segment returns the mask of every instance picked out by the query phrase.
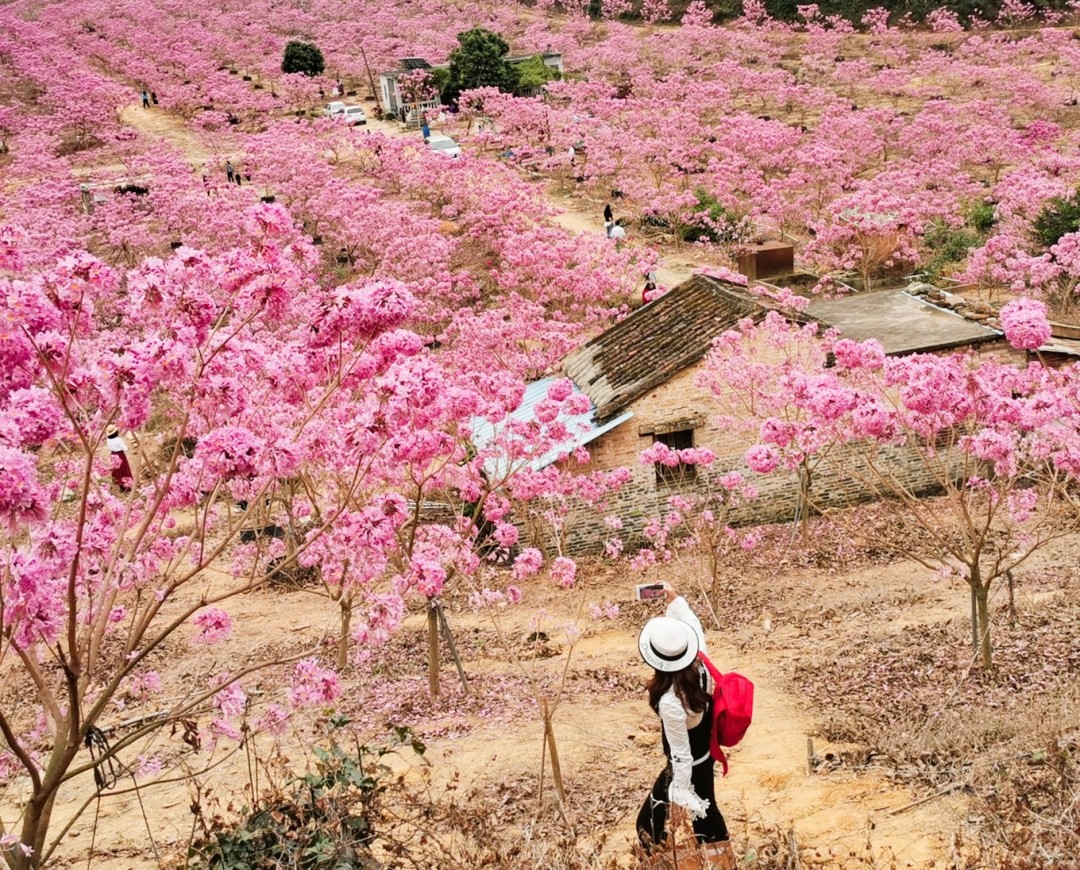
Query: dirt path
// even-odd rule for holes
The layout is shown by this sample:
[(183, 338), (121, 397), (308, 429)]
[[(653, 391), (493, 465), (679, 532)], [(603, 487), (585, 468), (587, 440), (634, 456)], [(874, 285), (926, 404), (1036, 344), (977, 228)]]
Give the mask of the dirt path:
[(149, 137), (164, 140), (174, 147), (194, 166), (200, 166), (215, 155), (188, 128), (183, 119), (160, 108), (145, 109), (138, 103), (132, 103), (119, 109), (119, 120), (127, 126)]

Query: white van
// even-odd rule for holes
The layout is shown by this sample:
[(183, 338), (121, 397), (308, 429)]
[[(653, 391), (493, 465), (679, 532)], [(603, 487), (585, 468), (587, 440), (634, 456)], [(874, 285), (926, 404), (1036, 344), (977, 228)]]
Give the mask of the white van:
[(328, 103), (324, 108), (323, 113), (328, 116), (333, 117), (344, 112), (347, 108), (346, 103), (338, 101)]
[(432, 134), (426, 140), (427, 144), (437, 153), (454, 158), (458, 157), (462, 152), (460, 145), (452, 138), (446, 135)]

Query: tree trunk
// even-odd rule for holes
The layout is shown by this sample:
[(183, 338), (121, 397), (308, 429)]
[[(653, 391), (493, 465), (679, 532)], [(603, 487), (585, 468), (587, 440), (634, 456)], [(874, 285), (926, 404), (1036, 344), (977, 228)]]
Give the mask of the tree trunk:
[(992, 650), (990, 632), (990, 617), (988, 603), (988, 589), (980, 584), (976, 591), (977, 614), (979, 641), (978, 648), (982, 667), (989, 670), (992, 666)]
[(344, 669), (348, 662), (352, 605), (351, 596), (344, 596), (339, 600), (340, 616), (340, 633), (337, 647), (336, 666), (338, 670)]
[(45, 843), (55, 799), (56, 791), (40, 805), (35, 797), (26, 805), (26, 815), (23, 821), (21, 837), (21, 842), (32, 846), (33, 850), (32, 855), (26, 856), (17, 846), (12, 850), (15, 870), (30, 870), (41, 866), (41, 856), (45, 848)]
[(543, 698), (543, 707), (544, 732), (551, 761), (554, 785), (562, 807), (566, 805), (566, 800), (556, 742), (551, 721), (552, 717), (547, 698)]
[(980, 638), (978, 612), (977, 595), (977, 580), (969, 581), (971, 598), (970, 602), (971, 608), (970, 620), (971, 632), (971, 643), (973, 652), (979, 649)]
[(438, 696), (440, 689), (440, 657), (439, 634), (439, 623), (437, 606), (434, 600), (429, 600), (429, 607), (427, 617), (428, 641), (428, 663), (429, 691), (432, 697)]

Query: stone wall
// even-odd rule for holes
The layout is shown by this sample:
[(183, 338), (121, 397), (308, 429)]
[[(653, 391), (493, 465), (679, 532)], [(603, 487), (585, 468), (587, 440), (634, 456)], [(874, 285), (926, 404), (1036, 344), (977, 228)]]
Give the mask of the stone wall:
[[(630, 549), (642, 543), (642, 529), (650, 519), (666, 513), (670, 497), (687, 491), (706, 495), (715, 488), (710, 480), (735, 470), (758, 490), (758, 498), (732, 510), (731, 523), (741, 525), (792, 521), (807, 509), (803, 506), (797, 473), (778, 470), (765, 476), (748, 470), (743, 459), (747, 448), (757, 441), (751, 434), (720, 426), (716, 418), (719, 406), (709, 391), (693, 383), (700, 366), (686, 370), (630, 405), (634, 417), (591, 444), (592, 461), (581, 470), (588, 471), (626, 466), (633, 471), (633, 480), (608, 499), (603, 512), (588, 507), (573, 511), (567, 518), (568, 529), (563, 549), (571, 554), (581, 555), (599, 552), (614, 534), (603, 519), (610, 514), (619, 517), (624, 525), (619, 535)], [(899, 481), (913, 494), (925, 495), (940, 490), (945, 480), (973, 472), (963, 464), (971, 460), (955, 450), (926, 463), (917, 448), (870, 445), (864, 459), (860, 449), (835, 450), (815, 467), (811, 476), (810, 498), (813, 505), (822, 508), (846, 505), (877, 497), (866, 458), (871, 459), (875, 467)], [(675, 485), (657, 482), (655, 468), (641, 464), (639, 454), (653, 444), (653, 432), (684, 424), (694, 429), (694, 446), (710, 448), (718, 457), (707, 474), (700, 473), (691, 484)]]

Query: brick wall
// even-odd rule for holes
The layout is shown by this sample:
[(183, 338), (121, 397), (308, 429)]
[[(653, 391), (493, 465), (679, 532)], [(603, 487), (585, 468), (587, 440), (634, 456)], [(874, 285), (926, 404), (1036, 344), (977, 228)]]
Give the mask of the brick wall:
[[(609, 469), (624, 465), (632, 470), (634, 479), (617, 494), (609, 497), (604, 513), (590, 508), (573, 511), (568, 517), (563, 551), (579, 555), (599, 552), (614, 533), (604, 522), (604, 515), (617, 515), (624, 523), (620, 536), (629, 548), (642, 544), (641, 531), (649, 519), (666, 513), (668, 498), (689, 488), (702, 494), (711, 491), (710, 479), (737, 470), (759, 491), (759, 497), (732, 510), (731, 521), (737, 525), (793, 521), (802, 506), (797, 472), (777, 471), (765, 476), (748, 470), (743, 459), (747, 448), (757, 440), (751, 434), (720, 426), (716, 419), (720, 406), (709, 391), (693, 383), (700, 365), (684, 371), (630, 405), (634, 417), (591, 444), (592, 461), (583, 470)], [(711, 449), (718, 457), (707, 474), (700, 473), (690, 487), (658, 484), (654, 467), (641, 465), (639, 454), (653, 444), (652, 430), (672, 421), (695, 420), (694, 445)], [(857, 449), (835, 450), (813, 470), (810, 491), (813, 505), (823, 508), (850, 504), (876, 497), (869, 468)], [(875, 466), (893, 477), (917, 495), (939, 490), (945, 477), (963, 474), (965, 457), (955, 450), (928, 465), (914, 448), (868, 445)], [(549, 547), (551, 541), (533, 541)]]

